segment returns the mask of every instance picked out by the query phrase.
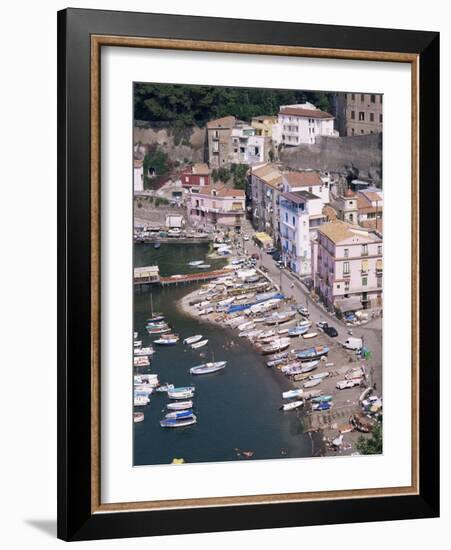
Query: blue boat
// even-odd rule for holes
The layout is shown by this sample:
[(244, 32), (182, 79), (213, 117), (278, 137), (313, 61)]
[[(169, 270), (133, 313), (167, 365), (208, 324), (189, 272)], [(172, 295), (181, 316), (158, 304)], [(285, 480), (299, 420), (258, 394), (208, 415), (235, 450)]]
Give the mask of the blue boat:
[(329, 346), (316, 346), (314, 347), (308, 348), (301, 350), (297, 350), (294, 352), (297, 358), (301, 359), (302, 362), (307, 360), (314, 359), (327, 355), (329, 352)]
[(242, 304), (232, 305), (227, 309), (227, 313), (232, 313), (250, 308), (254, 305), (273, 299), (284, 299), (284, 294), (277, 292), (269, 292), (265, 293), (261, 293), (256, 295), (254, 299), (250, 302)]
[(311, 399), (311, 402), (314, 403), (327, 403), (331, 401), (332, 401), (333, 397), (330, 395), (320, 395), (322, 396), (315, 397)]
[(313, 403), (312, 408), (312, 410), (321, 410), (319, 411), (325, 410), (329, 410), (333, 405), (333, 403), (331, 402), (322, 402), (320, 403)]
[(188, 418), (176, 419), (168, 419), (166, 418), (160, 421), (160, 426), (164, 428), (172, 428), (183, 427), (191, 425), (196, 423), (197, 419), (195, 415), (192, 415), (192, 416)]
[(191, 410), (179, 410), (181, 411), (176, 411), (168, 413), (165, 416), (166, 419), (176, 419), (176, 420), (193, 417), (193, 411)]

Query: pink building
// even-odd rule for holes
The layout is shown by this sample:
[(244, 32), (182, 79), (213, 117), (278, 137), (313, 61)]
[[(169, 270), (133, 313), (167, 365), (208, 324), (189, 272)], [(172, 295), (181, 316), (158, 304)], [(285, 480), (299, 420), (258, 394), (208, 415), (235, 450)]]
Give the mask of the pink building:
[(342, 221), (336, 220), (322, 225), (318, 230), (317, 242), (314, 248), (316, 259), (314, 263), (314, 287), (327, 307), (333, 307), (343, 312), (382, 307), (382, 276), (383, 272), (382, 255), (382, 239), (377, 233)]
[(218, 187), (207, 186), (190, 189), (187, 199), (187, 215), (191, 222), (198, 226), (204, 227), (211, 226), (215, 227), (220, 225), (232, 228), (237, 232), (240, 232), (245, 213), (245, 194), (244, 190), (231, 189), (224, 187)]

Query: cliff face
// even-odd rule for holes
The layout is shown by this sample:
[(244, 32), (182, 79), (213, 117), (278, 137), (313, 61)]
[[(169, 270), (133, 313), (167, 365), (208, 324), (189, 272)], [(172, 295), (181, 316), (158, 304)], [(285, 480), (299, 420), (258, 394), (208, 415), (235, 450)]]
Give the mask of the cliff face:
[(280, 161), (289, 168), (296, 169), (313, 169), (338, 173), (347, 176), (369, 178), (377, 183), (382, 181), (382, 134), (367, 134), (367, 135), (332, 138), (328, 137), (318, 138), (316, 143), (312, 145), (304, 144), (294, 147), (288, 147), (279, 152)]
[(166, 152), (172, 161), (177, 161), (181, 163), (187, 162), (203, 162), (205, 158), (206, 134), (205, 128), (194, 127), (179, 129), (168, 123), (151, 123), (135, 121), (134, 132), (134, 143), (144, 145), (157, 144), (162, 150)]

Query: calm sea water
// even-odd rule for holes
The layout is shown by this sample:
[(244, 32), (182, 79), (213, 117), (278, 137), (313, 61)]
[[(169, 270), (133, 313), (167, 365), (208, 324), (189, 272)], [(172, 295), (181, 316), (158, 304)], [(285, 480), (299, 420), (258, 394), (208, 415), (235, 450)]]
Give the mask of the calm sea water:
[[(279, 410), (282, 400), (281, 393), (291, 387), (279, 372), (267, 368), (262, 357), (255, 352), (247, 342), (239, 338), (236, 332), (194, 319), (182, 313), (177, 307), (177, 300), (197, 288), (191, 284), (171, 288), (154, 287), (145, 291), (136, 291), (134, 298), (134, 325), (144, 346), (151, 343), (156, 337), (149, 336), (145, 329), (145, 321), (150, 315), (150, 292), (152, 292), (154, 311), (163, 312), (181, 339), (196, 334), (201, 334), (210, 341), (208, 346), (196, 351), (187, 348), (180, 342), (175, 346), (157, 347), (149, 370), (140, 369), (139, 372), (158, 373), (160, 382), (169, 382), (179, 386), (195, 384), (194, 408), (198, 424), (184, 428), (162, 429), (159, 424), (168, 401), (165, 393), (154, 393), (148, 406), (134, 409), (145, 412), (145, 420), (134, 425), (134, 465), (168, 464), (175, 458), (184, 458), (186, 462), (209, 462), (241, 460), (236, 449), (255, 452), (252, 459), (307, 457), (312, 456), (312, 444), (308, 435), (303, 433), (297, 411), (283, 412)], [(193, 272), (187, 265), (189, 261), (205, 259), (214, 268), (220, 268), (224, 261), (207, 259), (208, 245), (192, 245), (162, 244), (158, 251), (151, 245), (135, 245), (135, 267), (158, 264), (162, 275)], [(225, 370), (207, 375), (194, 376), (189, 373), (189, 368), (212, 359), (229, 361)]]

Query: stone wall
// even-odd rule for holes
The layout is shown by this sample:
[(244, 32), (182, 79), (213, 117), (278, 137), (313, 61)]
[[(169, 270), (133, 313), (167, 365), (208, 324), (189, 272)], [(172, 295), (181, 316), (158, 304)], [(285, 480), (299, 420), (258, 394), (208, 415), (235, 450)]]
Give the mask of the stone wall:
[(317, 138), (317, 142), (313, 145), (305, 144), (295, 147), (285, 147), (279, 154), (280, 160), (286, 167), (294, 169), (311, 169), (339, 173), (345, 176), (365, 178), (369, 177), (376, 183), (382, 182), (382, 134), (369, 134), (367, 135), (335, 138), (329, 137)]
[(205, 128), (193, 127), (179, 129), (168, 123), (151, 123), (140, 121), (135, 121), (134, 132), (134, 144), (140, 143), (143, 145), (158, 144), (159, 147), (166, 152), (172, 161), (177, 161), (182, 164), (186, 162), (203, 162), (205, 159), (206, 149), (206, 133)]

